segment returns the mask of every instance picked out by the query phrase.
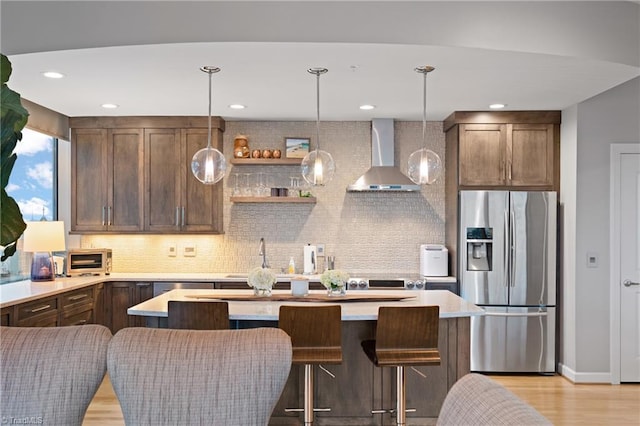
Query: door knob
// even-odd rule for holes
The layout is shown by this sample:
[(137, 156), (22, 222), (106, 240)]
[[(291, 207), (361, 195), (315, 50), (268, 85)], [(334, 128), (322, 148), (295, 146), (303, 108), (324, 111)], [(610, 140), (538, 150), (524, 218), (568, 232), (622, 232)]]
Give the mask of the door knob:
[(640, 285), (640, 283), (638, 282), (632, 282), (631, 280), (627, 279), (624, 281), (623, 282), (624, 286), (629, 287), (633, 285)]

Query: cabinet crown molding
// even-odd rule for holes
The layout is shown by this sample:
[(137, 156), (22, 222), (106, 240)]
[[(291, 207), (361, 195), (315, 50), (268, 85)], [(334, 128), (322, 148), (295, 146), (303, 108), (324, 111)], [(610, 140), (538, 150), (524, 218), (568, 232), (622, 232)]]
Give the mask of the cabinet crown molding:
[[(95, 117), (73, 117), (69, 118), (69, 127), (77, 129), (84, 128), (104, 128), (108, 129), (117, 128), (153, 128), (157, 129), (164, 128), (208, 128), (208, 116), (97, 116)], [(223, 132), (225, 131), (225, 122), (223, 118), (215, 115), (212, 119), (212, 129), (218, 129)]]
[(446, 132), (455, 125), (462, 124), (561, 124), (561, 111), (557, 110), (551, 110), (549, 111), (456, 111), (451, 114), (444, 120), (443, 131)]

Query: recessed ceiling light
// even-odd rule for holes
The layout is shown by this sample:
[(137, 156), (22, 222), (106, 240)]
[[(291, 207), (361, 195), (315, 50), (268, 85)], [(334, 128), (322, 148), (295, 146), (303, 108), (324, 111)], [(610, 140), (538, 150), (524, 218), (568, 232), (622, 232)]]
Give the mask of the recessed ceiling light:
[(372, 110), (376, 108), (376, 106), (375, 105), (365, 104), (358, 107), (362, 110)]
[(101, 106), (106, 109), (114, 109), (119, 107), (119, 105), (111, 103), (104, 103), (106, 104), (102, 104)]
[(246, 107), (245, 105), (239, 104), (233, 104), (229, 105), (229, 108), (238, 110), (245, 109)]
[(506, 107), (506, 104), (496, 103), (489, 105), (490, 110), (491, 109), (501, 109)]
[(47, 71), (49, 72), (43, 72), (43, 76), (54, 79), (59, 79), (64, 77), (64, 74), (63, 74), (59, 72), (51, 71)]

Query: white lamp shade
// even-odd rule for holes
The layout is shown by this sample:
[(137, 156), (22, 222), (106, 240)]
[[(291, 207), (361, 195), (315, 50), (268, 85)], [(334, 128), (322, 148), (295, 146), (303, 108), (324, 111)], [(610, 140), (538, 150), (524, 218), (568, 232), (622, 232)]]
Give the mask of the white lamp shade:
[(24, 234), (23, 251), (28, 252), (43, 252), (60, 251), (65, 250), (64, 222), (60, 221), (35, 221), (33, 222), (26, 222), (27, 226)]

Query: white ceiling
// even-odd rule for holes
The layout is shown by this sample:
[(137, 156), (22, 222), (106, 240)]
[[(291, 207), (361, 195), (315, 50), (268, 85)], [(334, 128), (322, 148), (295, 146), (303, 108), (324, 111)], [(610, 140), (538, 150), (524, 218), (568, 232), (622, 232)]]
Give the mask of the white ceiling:
[[(640, 17), (636, 2), (609, 2), (603, 10), (598, 3), (564, 2), (564, 8), (547, 11), (552, 5), (545, 2), (513, 4), (513, 10), (501, 7), (502, 19), (511, 13), (520, 19), (495, 28), (495, 4), (457, 2), (452, 4), (421, 2), (397, 4), (385, 2), (344, 5), (334, 2), (308, 3), (299, 3), (242, 2), (251, 6), (251, 14), (234, 4), (222, 2), (199, 4), (214, 11), (225, 9), (224, 21), (212, 22), (211, 32), (206, 26), (210, 19), (199, 22), (203, 9), (183, 2), (141, 2), (119, 23), (123, 10), (109, 2), (90, 2), (68, 9), (68, 3), (53, 2), (37, 3), (39, 14), (50, 19), (31, 16), (33, 9), (20, 9), (33, 2), (2, 2), (2, 52), (8, 54), (15, 70), (8, 85), (28, 99), (70, 116), (111, 115), (207, 115), (207, 75), (198, 69), (205, 64), (221, 67), (221, 72), (213, 76), (213, 113), (229, 120), (315, 120), (316, 108), (315, 77), (305, 71), (310, 67), (326, 67), (330, 71), (321, 77), (320, 111), (322, 120), (369, 120), (374, 117), (388, 117), (403, 120), (420, 120), (422, 116), (422, 76), (414, 71), (415, 66), (432, 65), (437, 69), (428, 76), (427, 119), (440, 121), (455, 110), (486, 110), (491, 102), (507, 103), (509, 110), (561, 110), (640, 75), (638, 24), (633, 15), (622, 30), (620, 20), (632, 10)], [(65, 73), (65, 79), (51, 81), (40, 74), (50, 69)], [(581, 23), (603, 34), (585, 40)], [(278, 18), (280, 31), (268, 22), (267, 10)], [(473, 32), (465, 21), (463, 11), (473, 12)], [(149, 18), (148, 27), (130, 25), (142, 16)], [(121, 106), (112, 112), (99, 106), (107, 101)], [(357, 106), (366, 103), (377, 105), (374, 111), (360, 111)], [(247, 109), (238, 111), (227, 108), (231, 103), (247, 104)], [(553, 11), (552, 18), (546, 27), (539, 18)], [(16, 36), (12, 29), (29, 27), (30, 32)], [(335, 16), (336, 7), (354, 22)], [(612, 11), (610, 17), (601, 17), (602, 10)], [(477, 26), (480, 14), (488, 20)], [(162, 5), (183, 6), (166, 10)]]

